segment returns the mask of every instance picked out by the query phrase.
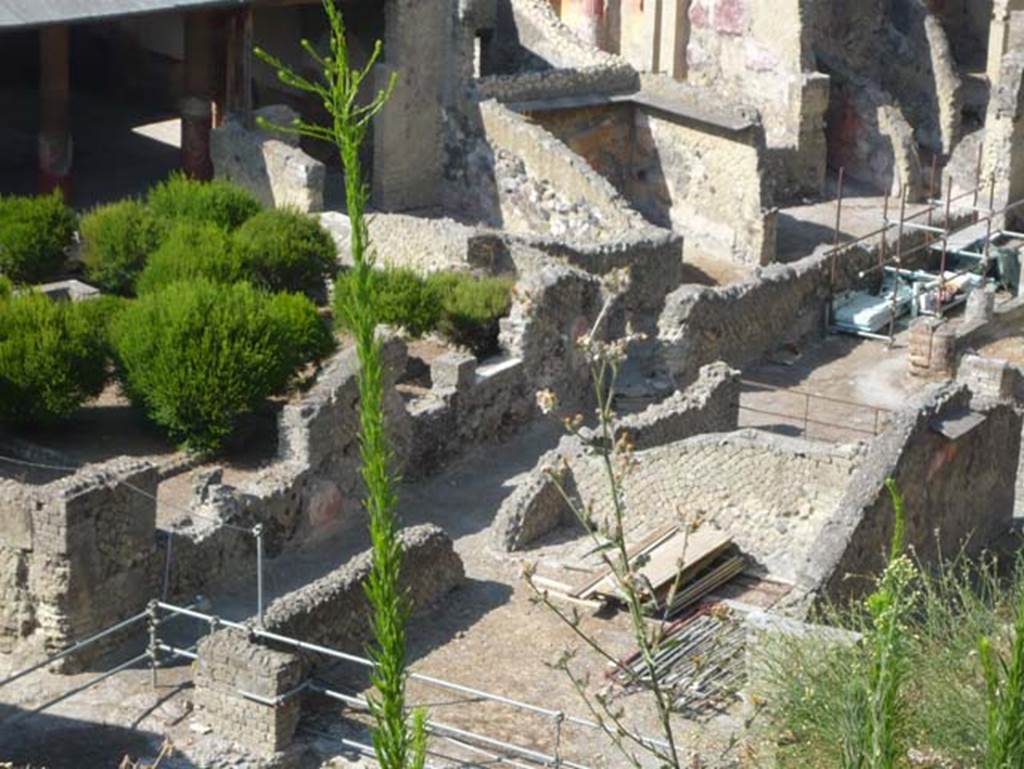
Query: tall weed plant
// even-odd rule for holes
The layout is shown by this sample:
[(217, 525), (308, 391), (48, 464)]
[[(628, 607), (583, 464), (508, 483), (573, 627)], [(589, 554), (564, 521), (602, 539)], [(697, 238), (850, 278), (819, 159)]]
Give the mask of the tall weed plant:
[[(422, 769), (425, 762), (426, 739), (424, 713), (411, 714), (406, 706), (407, 661), (406, 654), (406, 628), (410, 605), (400, 586), (402, 551), (398, 536), (396, 480), (392, 474), (392, 454), (384, 417), (384, 373), (372, 282), (375, 258), (370, 246), (365, 211), (369, 196), (360, 161), (360, 150), (375, 115), (382, 109), (396, 85), (395, 75), (369, 100), (359, 96), (381, 53), (381, 42), (376, 43), (364, 67), (349, 67), (345, 24), (333, 0), (324, 0), (323, 6), (330, 26), (330, 52), (321, 55), (306, 39), (300, 42), (323, 76), (312, 81), (269, 53), (257, 48), (255, 55), (275, 69), (280, 82), (315, 97), (331, 115), (330, 125), (318, 125), (298, 119), (280, 129), (327, 142), (337, 147), (345, 174), (345, 196), (351, 227), (351, 300), (343, 320), (353, 335), (360, 365), (359, 384), (360, 448), (372, 547), (372, 561), (366, 589), (373, 611), (371, 622), (374, 638), (369, 653), (375, 664), (371, 679), (376, 691), (369, 699), (374, 725), (372, 739), (377, 762), (385, 769)], [(265, 127), (276, 127), (263, 121)]]

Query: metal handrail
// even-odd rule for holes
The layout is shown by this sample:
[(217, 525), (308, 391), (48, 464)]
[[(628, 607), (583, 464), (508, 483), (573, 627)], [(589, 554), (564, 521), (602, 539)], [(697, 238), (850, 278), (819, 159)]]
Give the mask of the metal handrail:
[[(377, 665), (370, 659), (321, 645), (304, 641), (239, 622), (224, 620), (213, 615), (157, 600), (154, 605), (162, 610), (190, 617), (207, 622), (213, 629), (219, 626), (239, 630), (253, 637), (291, 646), (295, 648), (371, 668)], [(420, 673), (410, 672), (409, 679), (481, 699), (500, 703), (550, 718), (564, 721), (603, 732), (601, 725), (591, 720), (565, 714), (561, 711), (547, 708)], [(667, 749), (670, 745), (663, 740), (647, 736), (638, 738), (645, 743)]]

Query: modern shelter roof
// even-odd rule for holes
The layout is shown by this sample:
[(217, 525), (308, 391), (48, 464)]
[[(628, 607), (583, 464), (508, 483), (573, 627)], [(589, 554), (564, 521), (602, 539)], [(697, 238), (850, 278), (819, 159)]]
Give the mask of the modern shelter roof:
[(0, 0), (0, 30), (43, 26), (52, 24), (95, 21), (117, 17), (156, 12), (193, 10), (205, 7), (225, 7), (247, 5), (251, 0)]

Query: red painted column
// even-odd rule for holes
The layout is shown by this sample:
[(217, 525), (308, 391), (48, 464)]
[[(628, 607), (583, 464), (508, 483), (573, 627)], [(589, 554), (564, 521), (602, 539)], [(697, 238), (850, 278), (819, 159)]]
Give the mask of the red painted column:
[(213, 118), (212, 102), (213, 96), (213, 18), (209, 12), (193, 12), (185, 16), (185, 88), (181, 108), (181, 146), (182, 168), (188, 177), (208, 181), (214, 175), (210, 153), (210, 136)]
[(65, 25), (43, 27), (40, 32), (40, 126), (38, 140), (39, 190), (45, 194), (59, 188), (67, 200), (70, 196), (72, 161), (72, 148), (70, 102), (69, 28)]

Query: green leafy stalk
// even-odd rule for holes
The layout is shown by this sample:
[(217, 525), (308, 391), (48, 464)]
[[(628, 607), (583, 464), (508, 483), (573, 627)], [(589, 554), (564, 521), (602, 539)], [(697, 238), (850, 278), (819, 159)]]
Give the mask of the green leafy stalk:
[(392, 457), (384, 418), (384, 373), (371, 280), (375, 258), (370, 248), (365, 212), (370, 192), (363, 178), (359, 152), (373, 118), (392, 94), (396, 79), (394, 74), (368, 103), (359, 105), (357, 96), (382, 52), (379, 40), (364, 68), (349, 68), (344, 20), (332, 0), (323, 0), (331, 31), (329, 55), (321, 56), (306, 39), (301, 46), (322, 70), (323, 80), (311, 80), (295, 72), (276, 57), (256, 48), (256, 55), (277, 70), (281, 82), (318, 97), (331, 117), (330, 125), (322, 126), (296, 118), (290, 125), (276, 126), (260, 120), (262, 125), (333, 143), (337, 147), (345, 173), (346, 202), (351, 228), (350, 246), (353, 265), (352, 296), (345, 323), (354, 336), (360, 367), (360, 446), (372, 548), (372, 568), (365, 588), (373, 611), (374, 642), (369, 651), (375, 665), (371, 680), (377, 691), (369, 700), (375, 724), (373, 742), (377, 760), (384, 769), (421, 769), (425, 760), (425, 717), (420, 711), (410, 719), (405, 702), (407, 669), (405, 628), (410, 608), (399, 582), (402, 554), (397, 532), (395, 480), (391, 471)]
[(984, 769), (1024, 769), (1024, 595), (1019, 599), (1013, 631), (1013, 639), (1008, 662), (996, 651), (991, 638), (983, 637), (979, 642), (979, 654), (986, 686), (987, 714), (987, 741)]
[(879, 579), (876, 589), (865, 601), (870, 621), (870, 629), (865, 640), (868, 652), (866, 684), (860, 745), (855, 749), (844, 749), (845, 763), (849, 769), (892, 769), (897, 766), (906, 752), (904, 687), (909, 676), (907, 623), (914, 599), (911, 587), (916, 577), (916, 569), (905, 553), (905, 512), (903, 499), (893, 480), (888, 478), (886, 485), (892, 500), (895, 513), (894, 529), (890, 545), (888, 564)]

